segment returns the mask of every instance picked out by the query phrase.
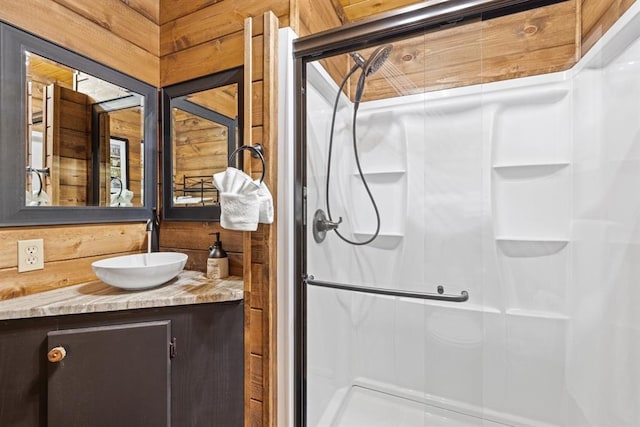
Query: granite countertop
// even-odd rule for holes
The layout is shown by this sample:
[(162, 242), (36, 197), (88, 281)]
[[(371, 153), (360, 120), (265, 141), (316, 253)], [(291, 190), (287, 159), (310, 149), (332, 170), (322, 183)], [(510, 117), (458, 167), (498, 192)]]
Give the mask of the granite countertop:
[(99, 280), (7, 300), (0, 302), (0, 320), (27, 318), (86, 313), (184, 305), (243, 300), (243, 278), (233, 277), (222, 279), (209, 279), (201, 272), (184, 270), (175, 278), (168, 283), (152, 289), (137, 291), (126, 291), (108, 285)]

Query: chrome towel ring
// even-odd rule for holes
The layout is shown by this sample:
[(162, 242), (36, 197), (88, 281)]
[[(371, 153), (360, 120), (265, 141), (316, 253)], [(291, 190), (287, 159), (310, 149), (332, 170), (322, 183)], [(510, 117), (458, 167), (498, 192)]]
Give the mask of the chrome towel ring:
[(229, 163), (232, 164), (236, 155), (241, 151), (247, 150), (251, 151), (252, 157), (260, 159), (262, 164), (262, 171), (260, 181), (261, 185), (263, 181), (265, 176), (266, 169), (266, 165), (264, 155), (264, 147), (260, 144), (256, 144), (252, 146), (247, 145), (243, 145), (234, 150), (229, 157)]

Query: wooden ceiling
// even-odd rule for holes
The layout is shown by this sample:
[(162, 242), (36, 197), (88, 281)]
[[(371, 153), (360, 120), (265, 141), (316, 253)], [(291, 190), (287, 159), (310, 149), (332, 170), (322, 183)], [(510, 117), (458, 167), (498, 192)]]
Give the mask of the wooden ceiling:
[(417, 3), (424, 3), (424, 0), (333, 0), (337, 7), (341, 7), (344, 12), (345, 23), (358, 21), (364, 19), (383, 13)]

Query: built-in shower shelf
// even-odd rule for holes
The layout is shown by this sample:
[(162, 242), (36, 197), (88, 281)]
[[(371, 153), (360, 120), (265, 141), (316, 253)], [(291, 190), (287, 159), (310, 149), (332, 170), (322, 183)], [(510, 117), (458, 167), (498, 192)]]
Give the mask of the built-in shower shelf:
[[(386, 232), (380, 232), (374, 241), (369, 244), (369, 246), (385, 249), (392, 249), (398, 246), (404, 237), (404, 234), (400, 233)], [(365, 241), (369, 239), (373, 236), (373, 232), (367, 232), (355, 231), (353, 234), (358, 241)]]
[(522, 309), (510, 309), (506, 310), (506, 314), (508, 315), (524, 317), (529, 317), (546, 319), (557, 320), (568, 320), (569, 316), (561, 313), (541, 311)]
[(540, 177), (553, 174), (569, 166), (570, 162), (555, 162), (551, 163), (519, 164), (508, 164), (494, 165), (493, 168), (496, 172), (505, 178), (516, 179)]
[[(371, 178), (381, 180), (388, 182), (399, 180), (406, 172), (406, 170), (380, 170), (376, 171), (363, 171), (363, 175), (367, 178)], [(358, 178), (359, 178), (360, 174), (356, 171), (352, 174)]]
[(556, 253), (563, 249), (568, 244), (569, 240), (567, 239), (541, 239), (519, 238), (513, 238), (497, 237), (496, 239), (498, 246), (505, 255), (512, 257), (535, 257), (551, 255)]

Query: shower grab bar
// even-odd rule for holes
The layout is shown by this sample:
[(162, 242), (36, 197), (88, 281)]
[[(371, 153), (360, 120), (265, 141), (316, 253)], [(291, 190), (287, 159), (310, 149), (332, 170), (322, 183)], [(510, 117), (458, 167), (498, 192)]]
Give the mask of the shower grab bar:
[(437, 286), (437, 293), (433, 293), (406, 291), (382, 288), (344, 284), (332, 282), (319, 281), (315, 280), (313, 276), (308, 276), (304, 275), (303, 282), (308, 285), (358, 292), (392, 296), (430, 300), (436, 300), (452, 302), (463, 302), (467, 301), (469, 297), (468, 292), (463, 290), (459, 295), (444, 294), (444, 288), (441, 284)]

